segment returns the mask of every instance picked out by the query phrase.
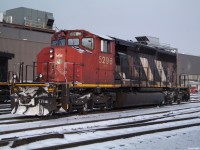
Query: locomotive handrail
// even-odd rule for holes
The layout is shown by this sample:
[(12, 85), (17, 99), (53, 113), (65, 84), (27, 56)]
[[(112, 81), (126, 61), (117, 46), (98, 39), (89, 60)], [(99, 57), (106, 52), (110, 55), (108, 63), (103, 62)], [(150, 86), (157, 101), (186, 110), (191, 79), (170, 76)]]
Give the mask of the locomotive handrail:
[(27, 83), (28, 70), (28, 67), (33, 67), (33, 65), (26, 65), (26, 66), (25, 79)]
[(38, 66), (34, 65), (39, 63), (42, 64), (47, 64), (46, 77), (47, 75), (46, 80), (48, 83), (49, 79), (49, 69), (48, 71), (49, 66), (49, 62), (33, 62), (33, 82), (35, 79), (35, 68)]

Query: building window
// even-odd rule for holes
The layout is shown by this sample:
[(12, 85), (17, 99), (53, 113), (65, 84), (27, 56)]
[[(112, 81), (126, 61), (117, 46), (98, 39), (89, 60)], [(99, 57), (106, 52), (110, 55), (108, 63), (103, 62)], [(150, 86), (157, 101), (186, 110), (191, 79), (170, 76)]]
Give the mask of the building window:
[(94, 49), (94, 39), (92, 38), (83, 38), (82, 41), (82, 47), (83, 45), (86, 49), (87, 48), (91, 50)]
[(110, 47), (110, 42), (106, 40), (101, 40), (101, 52), (106, 53), (110, 53), (111, 52)]

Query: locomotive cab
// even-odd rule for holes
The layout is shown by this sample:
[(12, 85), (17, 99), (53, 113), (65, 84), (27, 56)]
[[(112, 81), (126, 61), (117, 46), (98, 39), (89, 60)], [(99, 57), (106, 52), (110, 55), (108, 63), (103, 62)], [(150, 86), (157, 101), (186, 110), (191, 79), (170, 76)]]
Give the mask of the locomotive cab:
[(52, 82), (59, 82), (83, 84), (88, 84), (97, 83), (95, 84), (113, 83), (114, 79), (114, 75), (113, 74), (115, 62), (114, 63), (115, 52), (114, 41), (110, 38), (106, 36), (103, 36), (92, 34), (84, 30), (70, 30), (68, 31), (61, 31), (55, 34), (52, 38), (51, 43), (51, 47), (45, 48), (38, 54), (37, 61), (38, 62), (37, 67), (37, 74), (43, 74), (45, 80)]

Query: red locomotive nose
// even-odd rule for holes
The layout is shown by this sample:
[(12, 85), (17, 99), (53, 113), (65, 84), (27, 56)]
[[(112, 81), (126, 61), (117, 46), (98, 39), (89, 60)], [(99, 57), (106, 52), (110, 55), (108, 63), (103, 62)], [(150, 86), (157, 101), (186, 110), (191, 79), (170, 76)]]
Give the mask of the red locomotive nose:
[(67, 48), (65, 47), (48, 47), (50, 48), (45, 48), (38, 54), (37, 59), (37, 74), (42, 74), (45, 81), (56, 82), (63, 82), (67, 81), (65, 79), (66, 70), (65, 65), (65, 55), (67, 51)]
[(81, 82), (82, 72), (83, 66), (81, 62), (82, 62), (83, 54), (84, 51), (77, 50), (75, 47), (71, 47), (65, 46), (66, 47), (56, 46), (58, 47), (53, 47), (45, 48), (38, 54), (37, 61), (37, 74), (42, 74), (46, 82), (48, 81), (51, 82), (64, 82), (71, 83), (76, 82), (80, 83)]

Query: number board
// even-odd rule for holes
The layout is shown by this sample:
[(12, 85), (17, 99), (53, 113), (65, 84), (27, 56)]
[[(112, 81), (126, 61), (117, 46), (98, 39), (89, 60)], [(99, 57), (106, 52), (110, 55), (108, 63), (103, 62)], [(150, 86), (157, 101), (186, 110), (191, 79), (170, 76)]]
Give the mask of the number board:
[(103, 56), (99, 56), (99, 64), (101, 64), (112, 65), (113, 63), (113, 59), (111, 57)]

